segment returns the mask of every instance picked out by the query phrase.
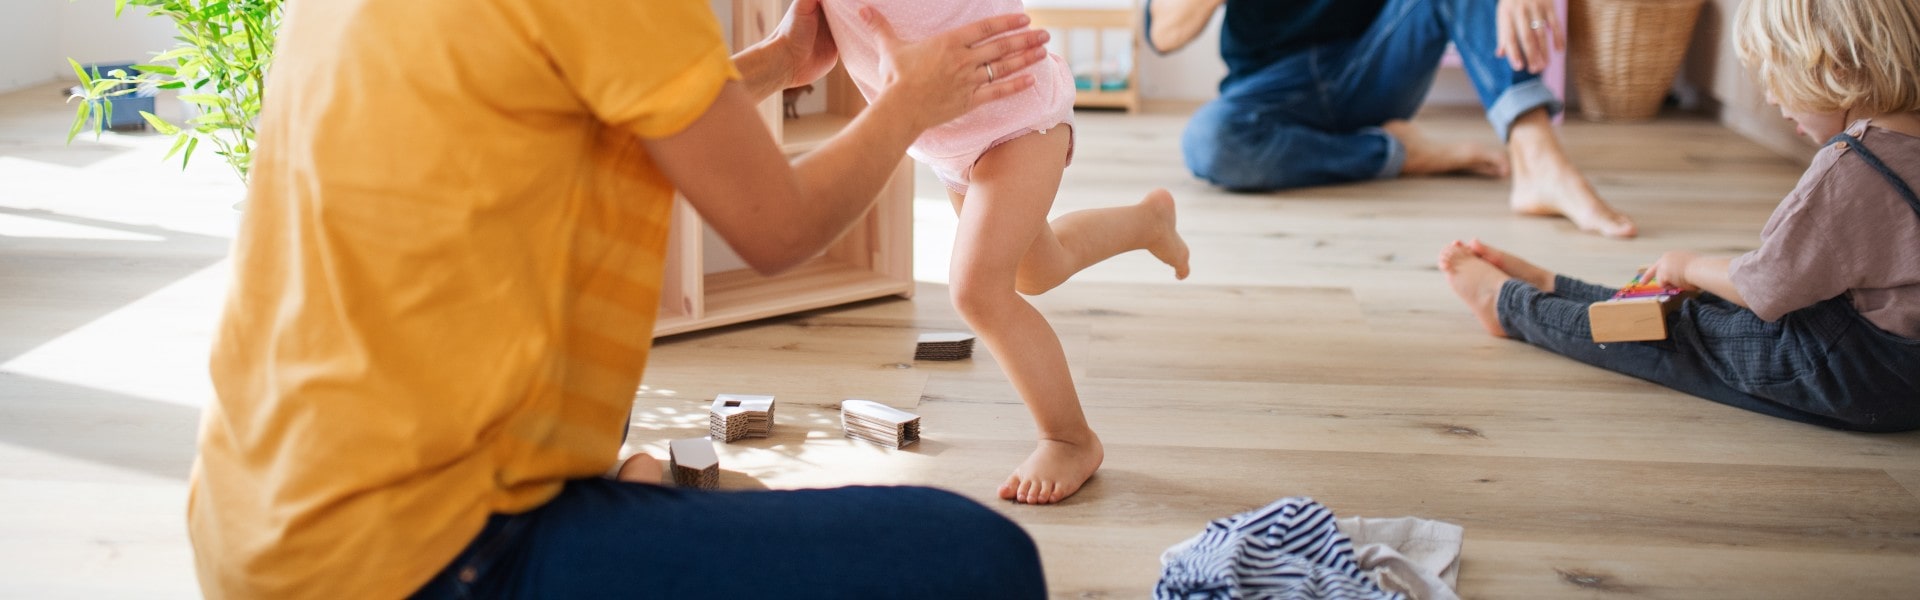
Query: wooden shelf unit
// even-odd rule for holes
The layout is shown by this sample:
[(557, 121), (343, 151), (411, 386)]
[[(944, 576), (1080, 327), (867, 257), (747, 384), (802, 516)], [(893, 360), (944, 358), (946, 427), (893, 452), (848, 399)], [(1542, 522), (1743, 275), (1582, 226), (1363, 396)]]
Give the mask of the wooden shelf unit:
[[(706, 236), (713, 235), (684, 198), (675, 202), (661, 300), (654, 336), (661, 337), (886, 296), (910, 297), (912, 290), (912, 214), (913, 172), (911, 160), (903, 157), (871, 210), (821, 255), (785, 273), (769, 277), (737, 266), (730, 256), (709, 256)], [(781, 99), (778, 94), (759, 105), (759, 116), (790, 158), (813, 150), (844, 128), (865, 106), (864, 99), (840, 67), (815, 84), (815, 93), (826, 94), (826, 111), (792, 120), (783, 119)], [(733, 48), (743, 48), (765, 38), (782, 18), (786, 4), (783, 0), (731, 0)]]
[[(1117, 108), (1136, 114), (1141, 106), (1139, 75), (1140, 43), (1140, 10), (1130, 2), (1128, 8), (1033, 7), (1026, 10), (1033, 27), (1052, 30), (1065, 48), (1062, 56), (1072, 64), (1073, 58), (1073, 36), (1092, 34), (1094, 47), (1091, 90), (1079, 90), (1076, 68), (1076, 107)], [(1128, 31), (1128, 47), (1124, 50), (1128, 66), (1123, 90), (1105, 90), (1106, 76), (1102, 62), (1106, 57), (1105, 33), (1110, 30)]]

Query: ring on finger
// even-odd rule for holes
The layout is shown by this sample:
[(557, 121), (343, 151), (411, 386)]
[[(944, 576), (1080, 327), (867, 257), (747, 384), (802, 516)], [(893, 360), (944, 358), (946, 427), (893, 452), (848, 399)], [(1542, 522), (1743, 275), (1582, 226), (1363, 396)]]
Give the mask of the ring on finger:
[(988, 77), (988, 82), (991, 83), (995, 81), (996, 77), (993, 67), (992, 63), (987, 63), (983, 65), (985, 67)]
[(1529, 28), (1533, 30), (1539, 30), (1546, 26), (1546, 21), (1543, 19), (1534, 19), (1529, 22)]

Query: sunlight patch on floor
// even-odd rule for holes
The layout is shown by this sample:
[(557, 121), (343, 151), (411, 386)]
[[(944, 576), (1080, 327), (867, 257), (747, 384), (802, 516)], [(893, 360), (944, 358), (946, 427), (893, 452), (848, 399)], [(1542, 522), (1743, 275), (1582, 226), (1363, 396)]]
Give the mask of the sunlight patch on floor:
[(232, 266), (224, 259), (0, 365), (2, 371), (194, 408), (205, 408), (213, 394), (207, 365), (217, 318), (224, 301)]
[(105, 240), (159, 242), (165, 239), (159, 236), (105, 228), (66, 223), (50, 220), (4, 214), (0, 214), (0, 237)]

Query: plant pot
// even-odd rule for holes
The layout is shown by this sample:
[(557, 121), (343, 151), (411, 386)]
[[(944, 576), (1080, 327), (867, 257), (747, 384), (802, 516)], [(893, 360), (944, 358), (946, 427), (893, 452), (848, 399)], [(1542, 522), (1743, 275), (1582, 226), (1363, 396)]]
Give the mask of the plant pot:
[(1580, 94), (1582, 116), (1595, 121), (1633, 121), (1650, 119), (1656, 115), (1671, 86), (1684, 57), (1704, 0), (1572, 0), (1569, 6), (1569, 40), (1574, 78)]
[[(134, 90), (132, 93), (113, 97), (110, 102), (104, 98), (90, 101), (90, 119), (96, 121), (100, 129), (119, 131), (142, 130), (150, 127), (140, 112), (154, 113), (156, 109), (154, 89), (141, 88), (133, 84), (121, 84), (114, 87), (112, 91)], [(88, 65), (84, 67), (92, 77), (99, 78), (115, 70), (120, 70), (130, 74), (134, 71), (132, 63), (103, 63)], [(66, 92), (69, 97), (80, 95), (77, 87)]]

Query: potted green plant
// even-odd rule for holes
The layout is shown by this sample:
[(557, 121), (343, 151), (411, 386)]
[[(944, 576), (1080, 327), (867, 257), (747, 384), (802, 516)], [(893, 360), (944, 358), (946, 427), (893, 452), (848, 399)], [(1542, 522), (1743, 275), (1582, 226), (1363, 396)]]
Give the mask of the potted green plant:
[(92, 111), (111, 110), (113, 99), (150, 90), (178, 90), (180, 101), (196, 113), (177, 125), (146, 111), (140, 115), (159, 132), (176, 136), (166, 158), (181, 155), (183, 169), (202, 142), (209, 143), (244, 182), (250, 166), (256, 123), (264, 94), (266, 73), (272, 59), (276, 32), (282, 16), (283, 0), (115, 0), (115, 15), (120, 16), (128, 5), (145, 8), (152, 17), (169, 17), (178, 28), (180, 45), (155, 54), (147, 63), (97, 74), (69, 60), (80, 82), (75, 97), (79, 101), (68, 141), (90, 125), (97, 135), (103, 122)]

